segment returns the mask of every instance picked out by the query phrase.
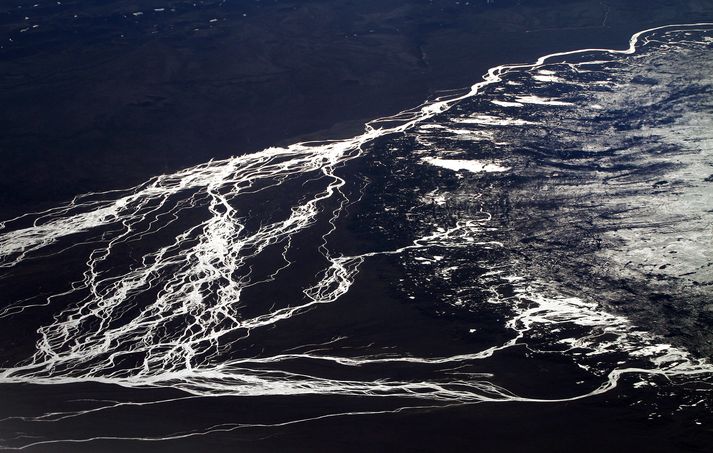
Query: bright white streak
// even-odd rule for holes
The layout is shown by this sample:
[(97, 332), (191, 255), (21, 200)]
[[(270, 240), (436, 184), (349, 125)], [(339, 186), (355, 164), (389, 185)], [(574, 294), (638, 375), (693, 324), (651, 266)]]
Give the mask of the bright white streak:
[(476, 160), (446, 159), (428, 157), (421, 160), (427, 164), (428, 164), (440, 167), (454, 171), (465, 170), (472, 173), (489, 172), (504, 172), (510, 170), (510, 167), (505, 167), (495, 163), (488, 163)]

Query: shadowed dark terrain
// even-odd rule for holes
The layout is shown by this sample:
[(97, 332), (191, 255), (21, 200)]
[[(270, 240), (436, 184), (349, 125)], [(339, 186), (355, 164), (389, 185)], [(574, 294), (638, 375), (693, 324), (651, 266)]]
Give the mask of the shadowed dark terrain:
[(587, 47), (623, 47), (631, 33), (647, 27), (669, 23), (699, 21), (713, 17), (712, 2), (696, 0), (608, 1), (532, 0), (484, 2), (406, 0), (352, 1), (82, 1), (44, 2), (7, 0), (0, 9), (0, 103), (4, 106), (0, 119), (0, 218), (49, 206), (79, 193), (131, 186), (151, 176), (215, 158), (222, 158), (308, 137), (347, 136), (361, 129), (363, 121), (414, 106), (439, 90), (465, 87), (478, 80), (488, 67), (508, 62), (529, 61), (544, 53)]
[[(713, 30), (647, 33), (631, 55), (591, 51), (527, 68), (511, 69), (435, 116), (412, 110), (416, 122), (402, 131), (376, 134), (367, 140), (257, 151), (300, 141), (357, 136), (368, 121), (476, 83), (491, 66), (528, 61), (559, 50), (626, 47), (633, 32), (665, 24), (713, 21), (713, 1), (465, 0), (242, 1), (108, 0), (47, 2), (11, 0), (0, 5), (0, 301), (0, 448), (26, 446), (30, 452), (262, 451), (708, 452), (713, 444), (711, 297), (711, 114)], [(10, 216), (52, 208), (3, 223)], [(399, 120), (370, 123), (388, 129)], [(75, 198), (79, 193), (125, 189)]]

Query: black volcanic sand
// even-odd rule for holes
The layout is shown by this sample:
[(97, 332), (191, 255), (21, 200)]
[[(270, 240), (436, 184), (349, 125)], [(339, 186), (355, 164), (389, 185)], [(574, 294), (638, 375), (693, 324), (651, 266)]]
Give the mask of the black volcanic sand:
[[(28, 448), (30, 452), (217, 451), (436, 451), (473, 450), (506, 452), (527, 451), (638, 451), (639, 446), (650, 452), (703, 451), (713, 440), (710, 413), (694, 408), (678, 413), (680, 389), (661, 378), (657, 387), (631, 389), (635, 378), (624, 377), (621, 385), (624, 390), (569, 403), (484, 403), (432, 409), (416, 409), (394, 414), (341, 416), (278, 427), (251, 427), (171, 441), (96, 440), (88, 443), (58, 443)], [(336, 413), (387, 410), (397, 407), (436, 404), (418, 399), (306, 395), (246, 397), (206, 397), (153, 405), (114, 408), (56, 422), (23, 421), (4, 417), (35, 416), (45, 413), (96, 408), (95, 400), (137, 403), (188, 397), (185, 393), (171, 389), (135, 389), (95, 383), (80, 383), (60, 385), (1, 385), (0, 436), (9, 445), (30, 443), (10, 439), (23, 433), (42, 439), (90, 438), (94, 436), (154, 437), (174, 433), (201, 431), (217, 424), (228, 430), (237, 423), (273, 424)], [(458, 316), (436, 315), (432, 311), (400, 299), (390, 287), (397, 266), (388, 259), (371, 259), (347, 295), (338, 301), (282, 323), (278, 329), (256, 330), (251, 339), (267, 352), (286, 344), (306, 344), (341, 334), (365, 343), (376, 332), (375, 347), (406, 342), (413, 355), (454, 354), (483, 349), (478, 339), (465, 338), (468, 327), (487, 329), (488, 321), (462, 312)], [(557, 354), (530, 357), (522, 346), (497, 353), (494, 359), (474, 364), (474, 371), (494, 373), (496, 383), (524, 396), (547, 398), (575, 396), (595, 389), (602, 379), (572, 369), (571, 363)], [(372, 379), (385, 376), (380, 367), (362, 367), (348, 371), (351, 379)], [(290, 371), (330, 375), (329, 365), (297, 363)], [(490, 340), (499, 344), (509, 334), (493, 329)], [(400, 379), (398, 368), (389, 368), (389, 379)], [(404, 377), (413, 377), (412, 370), (404, 369)]]
[[(694, 1), (645, 1), (613, 2), (604, 27), (605, 8), (599, 1), (500, 1), (487, 9), (482, 3), (368, 1), (250, 2), (249, 6), (204, 2), (195, 7), (187, 2), (95, 2), (64, 1), (62, 5), (39, 6), (33, 15), (29, 1), (21, 8), (5, 8), (0, 17), (0, 30), (14, 40), (0, 49), (0, 101), (5, 107), (0, 125), (0, 218), (55, 204), (81, 192), (129, 186), (161, 172), (303, 138), (341, 137), (359, 132), (363, 121), (411, 107), (440, 90), (471, 85), (492, 65), (529, 60), (549, 52), (587, 47), (625, 47), (631, 34), (643, 28), (669, 23), (699, 21), (713, 18), (713, 6)], [(447, 451), (451, 450), (510, 451), (706, 451), (713, 442), (709, 413), (700, 428), (695, 410), (673, 417), (662, 407), (656, 420), (647, 419), (651, 408), (634, 406), (638, 399), (657, 400), (658, 395), (629, 389), (627, 394), (616, 391), (594, 398), (565, 404), (483, 404), (391, 415), (341, 417), (271, 429), (254, 428), (169, 442), (106, 441), (41, 446), (27, 451), (107, 452), (142, 451)], [(0, 438), (7, 439), (21, 432), (51, 438), (115, 434), (133, 436), (198, 429), (217, 424), (247, 421), (268, 423), (347, 410), (374, 410), (385, 404), (372, 398), (286, 397), (207, 398), (134, 409), (117, 409), (58, 423), (3, 422)], [(413, 353), (454, 352), (469, 345), (459, 337), (478, 318), (439, 316), (396, 298), (386, 284), (402, 269), (387, 259), (370, 262), (344, 300), (295, 320), (288, 332), (305, 338), (265, 336), (264, 345), (323, 338), (340, 322), (357, 331), (389, 331), (393, 338), (411, 333)], [(0, 418), (82, 407), (81, 399), (144, 401), (187, 396), (175, 390), (144, 390), (88, 383), (58, 386), (0, 385)], [(545, 397), (577, 394), (572, 373), (557, 381), (561, 358), (541, 357), (533, 363), (524, 359), (521, 348), (512, 348), (488, 365), (501, 383), (525, 395)], [(350, 315), (384, 325), (352, 325)], [(20, 34), (34, 16), (42, 26)], [(152, 8), (173, 7), (175, 12), (152, 13)], [(24, 326), (16, 326), (18, 338), (22, 338)], [(583, 383), (587, 391), (600, 382)], [(363, 240), (345, 234), (344, 241)]]
[(502, 1), (487, 6), (484, 1), (258, 1), (252, 2), (122, 1), (71, 1), (42, 3), (14, 0), (0, 8), (0, 102), (4, 107), (0, 121), (0, 219), (54, 205), (79, 193), (132, 186), (148, 177), (205, 161), (253, 151), (306, 138), (342, 137), (360, 132), (364, 121), (412, 107), (442, 90), (469, 86), (493, 65), (531, 60), (545, 53), (588, 47), (623, 47), (632, 33), (651, 26), (713, 19), (713, 4), (691, 0), (667, 1), (584, 1)]
[[(544, 452), (628, 452), (635, 451), (658, 452), (707, 452), (713, 440), (713, 431), (709, 428), (701, 429), (695, 416), (687, 415), (653, 420), (631, 410), (631, 400), (616, 390), (603, 396), (562, 404), (532, 403), (485, 403), (427, 410), (421, 409), (386, 415), (354, 415), (296, 423), (279, 429), (247, 428), (171, 441), (151, 442), (99, 440), (88, 443), (51, 444), (29, 448), (30, 452), (110, 452), (141, 451), (172, 452), (214, 451), (266, 452), (275, 451), (315, 452), (348, 451), (425, 451)], [(288, 399), (277, 397), (241, 398), (208, 398), (146, 407), (139, 416), (130, 410), (115, 410), (93, 417), (93, 424), (106, 424), (114, 432), (140, 435), (158, 429), (190, 430), (194, 427), (225, 423), (226, 427), (240, 415), (264, 422), (279, 421), (279, 415), (309, 413), (311, 407), (351, 407), (355, 410), (366, 409), (356, 400), (307, 396)], [(60, 389), (79, 398), (129, 398), (137, 401), (158, 397), (169, 398), (177, 396), (176, 392), (166, 391), (121, 389), (97, 384), (66, 385)], [(16, 397), (30, 393), (50, 401), (57, 396), (57, 387), (3, 385), (0, 390)], [(72, 424), (47, 424), (46, 433), (63, 436), (68, 426), (83, 431), (88, 423), (80, 418)], [(2, 408), (2, 415), (19, 407), (9, 400)]]

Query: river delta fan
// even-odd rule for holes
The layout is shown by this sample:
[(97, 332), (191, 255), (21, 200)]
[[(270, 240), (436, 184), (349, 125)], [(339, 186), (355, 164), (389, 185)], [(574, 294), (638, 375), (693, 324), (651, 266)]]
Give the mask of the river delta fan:
[[(705, 238), (712, 210), (706, 177), (710, 167), (710, 123), (686, 112), (705, 99), (713, 43), (711, 23), (658, 27), (635, 34), (626, 50), (589, 49), (546, 55), (534, 63), (497, 66), (470, 89), (367, 124), (364, 133), (350, 139), (303, 143), (210, 162), (158, 177), (130, 189), (81, 195), (61, 206), (0, 223), (0, 266), (9, 273), (2, 284), (10, 286), (14, 274), (38, 263), (49, 267), (82, 257), (72, 286), (50, 294), (20, 294), (0, 310), (0, 323), (31, 319), (33, 312), (51, 313), (24, 347), (29, 353), (0, 369), (0, 382), (55, 384), (90, 382), (181, 390), (190, 396), (294, 396), (363, 397), (366, 409), (327, 412), (282, 421), (274, 425), (345, 415), (368, 415), (479, 402), (573, 401), (609, 392), (625, 378), (630, 387), (653, 386), (657, 377), (680, 382), (711, 382), (709, 337), (690, 339), (654, 324), (704, 322), (705, 302), (710, 296), (710, 247), (696, 254)], [(361, 288), (363, 275), (390, 259), (405, 270), (390, 284), (404, 299), (439, 318), (452, 312), (490, 314), (459, 343), (434, 336), (438, 349), (416, 354), (399, 326), (379, 324), (389, 317), (365, 299), (345, 300)], [(556, 354), (575, 379), (554, 390), (535, 381), (519, 388), (491, 368), (492, 359), (506, 355), (521, 368)], [(650, 293), (660, 294), (673, 287), (695, 304), (684, 313), (670, 315), (646, 304)], [(155, 434), (152, 439), (181, 438), (260, 425), (259, 421), (247, 420), (190, 432)], [(96, 408), (56, 412), (52, 417), (82, 417), (133, 403), (98, 402)], [(23, 448), (78, 440), (58, 438), (5, 442)], [(626, 295), (615, 285), (635, 281), (640, 292)], [(700, 396), (694, 388), (683, 397), (684, 405)], [(618, 304), (624, 296), (633, 302), (627, 314)], [(642, 84), (640, 71), (662, 80)], [(667, 105), (670, 117), (660, 118), (659, 105)], [(362, 237), (347, 241), (357, 224)], [(661, 192), (665, 185), (675, 185), (675, 192)], [(681, 76), (680, 64), (693, 68)], [(164, 404), (169, 398), (140, 404)], [(640, 221), (644, 213), (656, 222)]]

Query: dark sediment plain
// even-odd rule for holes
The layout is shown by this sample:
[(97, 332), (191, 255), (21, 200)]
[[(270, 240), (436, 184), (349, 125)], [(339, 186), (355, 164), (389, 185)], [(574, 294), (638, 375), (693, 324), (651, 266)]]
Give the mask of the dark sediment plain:
[(489, 68), (504, 63), (529, 62), (546, 53), (590, 47), (619, 48), (634, 32), (663, 24), (713, 21), (713, 3), (703, 0), (500, 0), (488, 5), (486, 1), (418, 0), (141, 0), (79, 0), (49, 1), (5, 0), (0, 6), (0, 102), (5, 108), (0, 110), (0, 219), (5, 219), (33, 210), (50, 208), (82, 193), (131, 187), (157, 174), (172, 172), (204, 162), (314, 138), (342, 138), (359, 134), (365, 122), (418, 104), (440, 90), (469, 86)]
[(713, 444), (711, 254), (713, 148), (713, 24), (662, 27), (635, 35), (627, 51), (588, 50), (551, 55), (531, 65), (498, 66), (480, 84), (394, 116), (370, 122), (363, 134), (344, 140), (302, 143), (210, 162), (159, 176), (130, 189), (86, 194), (48, 211), (24, 215), (0, 224), (1, 291), (5, 300), (0, 315), (0, 340), (4, 345), (0, 376), (5, 396), (0, 429), (3, 447), (45, 451), (191, 450), (196, 448), (266, 450), (282, 447), (305, 449), (482, 447), (501, 450), (595, 451), (605, 447), (649, 451), (706, 451)]

